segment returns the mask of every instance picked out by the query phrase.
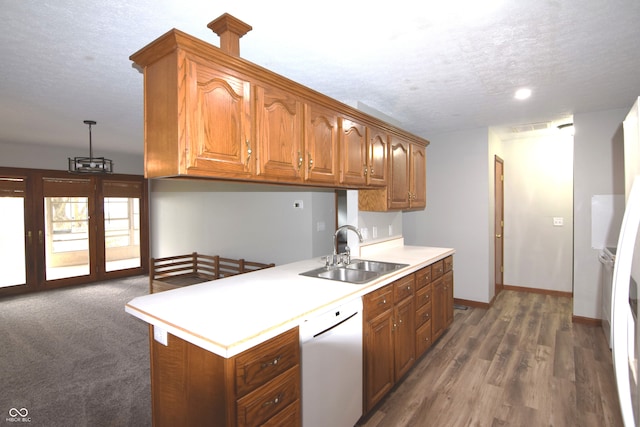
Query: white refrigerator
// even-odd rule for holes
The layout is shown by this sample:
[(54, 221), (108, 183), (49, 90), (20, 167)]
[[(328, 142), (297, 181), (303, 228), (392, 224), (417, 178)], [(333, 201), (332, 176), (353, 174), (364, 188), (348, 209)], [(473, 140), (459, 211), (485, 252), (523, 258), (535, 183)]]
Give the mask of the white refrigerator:
[(613, 276), (611, 311), (612, 315), (612, 345), (614, 368), (623, 421), (626, 427), (639, 425), (640, 417), (640, 390), (638, 384), (638, 357), (640, 353), (640, 328), (638, 328), (638, 284), (640, 280), (640, 234), (638, 230), (640, 225), (640, 137), (639, 102), (637, 100), (624, 122), (625, 176), (625, 189), (626, 197), (625, 210), (619, 236)]

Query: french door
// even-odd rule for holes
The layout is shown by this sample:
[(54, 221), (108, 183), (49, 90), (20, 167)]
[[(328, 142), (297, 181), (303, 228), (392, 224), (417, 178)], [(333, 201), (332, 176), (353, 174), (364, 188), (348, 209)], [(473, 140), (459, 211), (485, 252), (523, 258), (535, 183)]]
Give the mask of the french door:
[(42, 290), (50, 288), (98, 281), (105, 279), (146, 273), (148, 269), (148, 225), (146, 180), (141, 176), (125, 175), (73, 175), (66, 172), (0, 168), (0, 272), (0, 295)]

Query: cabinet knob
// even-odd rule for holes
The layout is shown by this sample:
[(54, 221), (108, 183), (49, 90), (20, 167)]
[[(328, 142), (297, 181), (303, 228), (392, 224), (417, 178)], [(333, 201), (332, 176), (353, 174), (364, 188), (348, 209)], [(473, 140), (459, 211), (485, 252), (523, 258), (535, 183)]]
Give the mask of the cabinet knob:
[(377, 304), (379, 305), (385, 305), (387, 301), (385, 300), (387, 299), (384, 299)]
[(282, 356), (280, 355), (271, 361), (262, 363), (261, 366), (263, 368), (269, 367), (270, 366), (274, 366), (278, 364)]
[(308, 164), (308, 169), (310, 172), (313, 167), (313, 160), (311, 154), (312, 153), (308, 153), (308, 159), (309, 157)]
[(300, 170), (302, 166), (304, 160), (302, 156), (300, 151), (298, 151), (298, 170)]
[(262, 404), (263, 407), (266, 407), (271, 405), (275, 405), (279, 404), (282, 400), (282, 393), (279, 393), (275, 398), (269, 401), (267, 401)]

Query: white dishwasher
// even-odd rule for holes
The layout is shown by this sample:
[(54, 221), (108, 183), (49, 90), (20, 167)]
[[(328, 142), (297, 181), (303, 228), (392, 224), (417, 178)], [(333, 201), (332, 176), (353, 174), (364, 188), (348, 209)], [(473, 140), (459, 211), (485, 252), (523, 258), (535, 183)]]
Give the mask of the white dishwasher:
[(353, 427), (362, 414), (362, 301), (360, 297), (306, 320), (300, 326), (300, 333), (302, 373), (302, 427)]

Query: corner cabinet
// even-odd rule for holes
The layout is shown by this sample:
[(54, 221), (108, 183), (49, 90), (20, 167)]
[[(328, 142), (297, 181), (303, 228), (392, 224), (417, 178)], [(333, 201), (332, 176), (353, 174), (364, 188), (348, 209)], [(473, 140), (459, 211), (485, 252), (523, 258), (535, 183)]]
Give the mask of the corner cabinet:
[(175, 29), (173, 29), (129, 57), (144, 74), (144, 88), (145, 174), (146, 178), (185, 177), (357, 189), (381, 188), (388, 185), (388, 143), (391, 136), (396, 135), (425, 147), (429, 142), (263, 68)]
[(151, 359), (152, 413), (154, 426), (233, 426), (244, 427), (261, 425), (278, 426), (301, 426), (300, 353), (297, 327), (227, 360), (170, 334), (166, 346), (153, 340), (153, 326), (150, 326)]
[(426, 205), (426, 151), (424, 145), (413, 143), (405, 139), (391, 136), (388, 151), (389, 163), (389, 182), (387, 187), (380, 189), (363, 190), (359, 192), (359, 209), (365, 211), (388, 211), (424, 209)]

